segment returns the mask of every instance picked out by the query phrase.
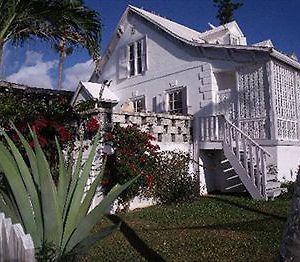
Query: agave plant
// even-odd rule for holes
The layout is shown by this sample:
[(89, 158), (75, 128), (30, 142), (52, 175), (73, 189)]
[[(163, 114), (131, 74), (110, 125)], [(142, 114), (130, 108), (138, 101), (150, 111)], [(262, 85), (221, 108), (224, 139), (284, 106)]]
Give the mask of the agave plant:
[(90, 205), (93, 198), (102, 175), (102, 170), (98, 174), (87, 192), (84, 191), (93, 165), (93, 161), (95, 157), (97, 146), (100, 140), (99, 132), (97, 133), (87, 160), (82, 164), (83, 148), (79, 150), (77, 161), (73, 160), (68, 166), (58, 142), (56, 140), (59, 159), (59, 180), (57, 185), (54, 183), (49, 166), (49, 164), (34, 132), (31, 132), (34, 142), (34, 150), (30, 147), (28, 142), (20, 132), (14, 127), (25, 150), (28, 158), (28, 165), (16, 146), (4, 130), (1, 133), (5, 140), (0, 142), (0, 169), (3, 172), (9, 186), (6, 190), (0, 188), (0, 210), (4, 212), (7, 216), (11, 217), (14, 223), (21, 223), (26, 232), (30, 234), (32, 238), (36, 248), (42, 248), (45, 243), (55, 246), (58, 251), (57, 259), (71, 253), (78, 253), (88, 248), (96, 242), (109, 234), (118, 227), (115, 225), (105, 228), (102, 231), (92, 234), (91, 230), (98, 221), (103, 217), (110, 206), (120, 193), (128, 187), (133, 180), (123, 185), (116, 185), (93, 210), (89, 212)]

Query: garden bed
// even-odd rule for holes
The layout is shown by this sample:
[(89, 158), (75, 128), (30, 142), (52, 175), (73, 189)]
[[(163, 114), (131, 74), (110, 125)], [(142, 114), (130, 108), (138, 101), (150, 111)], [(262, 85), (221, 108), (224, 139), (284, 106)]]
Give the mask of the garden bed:
[[(145, 257), (151, 261), (272, 261), (277, 253), (282, 233), (284, 228), (289, 207), (289, 200), (281, 199), (267, 202), (261, 201), (256, 201), (246, 197), (221, 195), (202, 197), (193, 202), (167, 206), (155, 206), (109, 218), (115, 221), (121, 220), (125, 222), (121, 227), (122, 232), (116, 232), (97, 244), (83, 260), (90, 261), (146, 261)], [(103, 226), (103, 222), (99, 227)]]

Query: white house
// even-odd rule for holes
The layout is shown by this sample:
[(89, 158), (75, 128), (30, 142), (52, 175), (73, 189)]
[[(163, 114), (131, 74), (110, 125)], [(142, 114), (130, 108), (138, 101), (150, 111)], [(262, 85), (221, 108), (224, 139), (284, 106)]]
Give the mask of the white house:
[[(291, 57), (276, 50), (270, 40), (251, 45), (247, 44), (246, 38), (235, 21), (216, 27), (210, 25), (211, 29), (205, 32), (198, 32), (150, 12), (128, 5), (114, 32), (110, 43), (90, 81), (101, 85), (107, 80), (111, 81), (109, 89), (117, 97), (118, 103), (114, 110), (119, 113), (122, 104), (130, 100), (136, 112), (151, 112), (193, 116), (193, 155), (195, 162), (203, 163), (203, 167), (195, 163), (195, 171), (199, 173), (201, 185), (205, 190), (242, 190), (246, 188), (253, 197), (258, 199), (272, 197), (280, 192), (278, 180), (293, 180), (299, 164), (300, 154), (299, 128), (300, 104), (300, 65), (295, 57)], [(267, 173), (267, 167), (270, 163), (278, 167), (278, 177)], [(82, 93), (89, 93), (85, 88), (83, 92), (78, 90), (76, 100), (87, 99)]]

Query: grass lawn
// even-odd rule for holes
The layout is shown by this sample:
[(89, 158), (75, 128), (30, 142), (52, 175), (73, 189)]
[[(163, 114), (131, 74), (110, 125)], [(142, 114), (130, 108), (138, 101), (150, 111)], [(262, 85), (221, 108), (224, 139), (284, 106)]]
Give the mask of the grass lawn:
[[(121, 228), (122, 233), (118, 231), (100, 242), (91, 250), (85, 260), (90, 261), (148, 261), (194, 261), (272, 261), (276, 255), (290, 204), (290, 200), (280, 199), (268, 202), (256, 201), (246, 197), (221, 195), (202, 197), (192, 203), (186, 203), (168, 206), (156, 206), (119, 215), (111, 218), (116, 220), (121, 219), (125, 222)], [(103, 226), (103, 222), (99, 227)]]

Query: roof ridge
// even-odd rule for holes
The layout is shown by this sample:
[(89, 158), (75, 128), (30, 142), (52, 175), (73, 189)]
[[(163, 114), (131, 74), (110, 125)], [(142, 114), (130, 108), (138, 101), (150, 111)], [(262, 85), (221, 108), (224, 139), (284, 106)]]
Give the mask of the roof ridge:
[(204, 42), (204, 40), (200, 37), (202, 33), (194, 29), (192, 29), (186, 26), (172, 20), (168, 18), (166, 18), (152, 12), (142, 9), (139, 8), (132, 5), (128, 5), (129, 9), (133, 11), (142, 16), (146, 19), (150, 21), (155, 23), (164, 29), (174, 34), (179, 37), (191, 42), (199, 41), (200, 42)]

